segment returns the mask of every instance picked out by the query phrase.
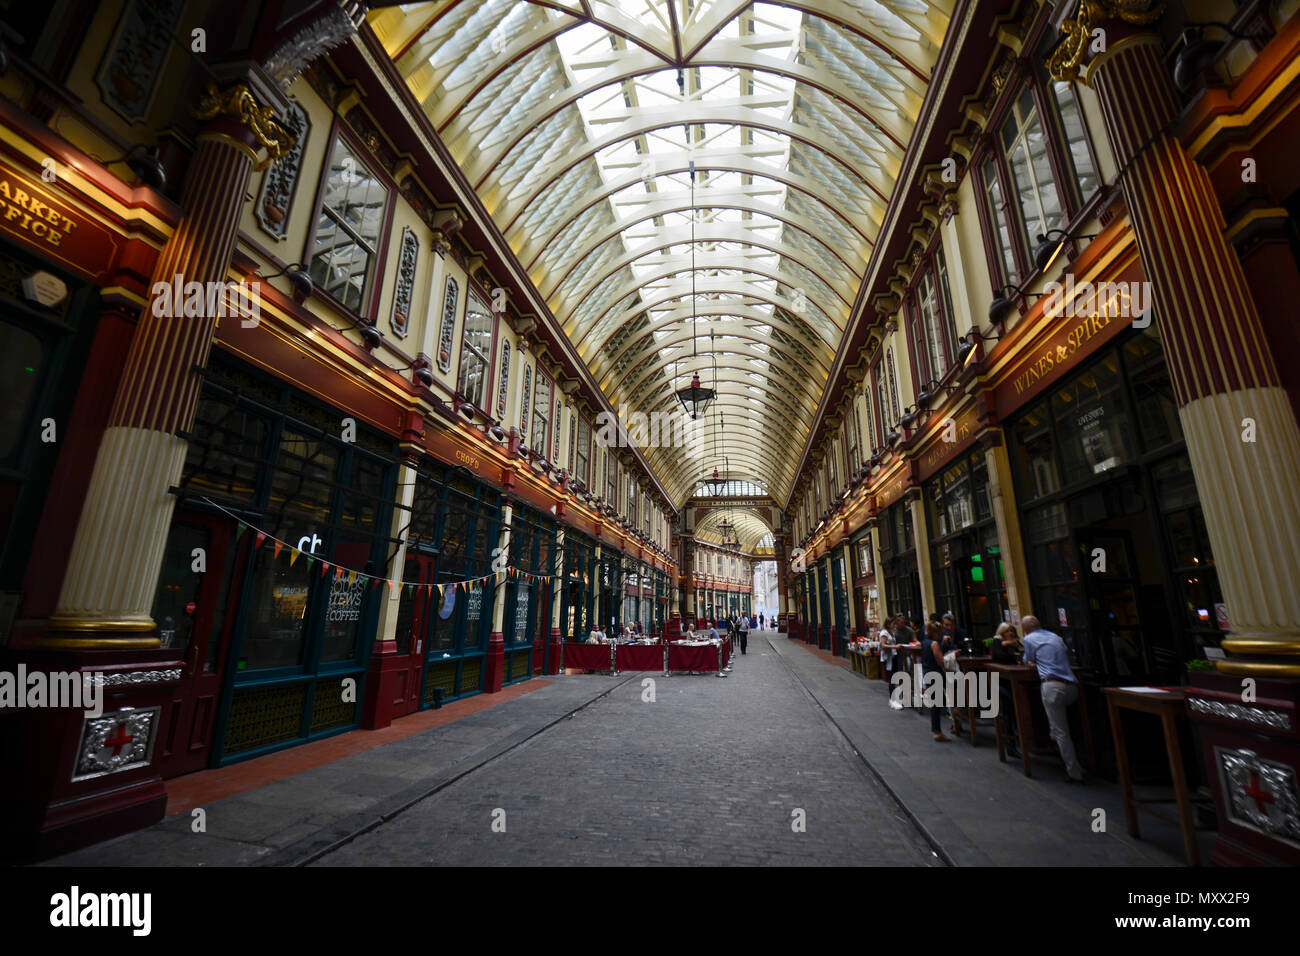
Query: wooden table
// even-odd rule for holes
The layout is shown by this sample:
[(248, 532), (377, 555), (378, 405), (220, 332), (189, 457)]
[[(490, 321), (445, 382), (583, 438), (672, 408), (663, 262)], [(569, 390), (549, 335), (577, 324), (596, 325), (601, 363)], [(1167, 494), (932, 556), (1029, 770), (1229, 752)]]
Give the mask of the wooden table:
[[(984, 666), (990, 671), (998, 673), (1001, 680), (1011, 680), (1016, 723), (1019, 737), (1023, 772), (1026, 777), (1032, 777), (1030, 754), (1045, 755), (1056, 754), (1057, 750), (1048, 733), (1048, 744), (1038, 745), (1038, 729), (1033, 718), (1033, 702), (1029, 695), (1031, 689), (1041, 683), (1035, 665), (1011, 665), (990, 663)], [(1082, 682), (1078, 682), (1084, 742), (1083, 755), (1084, 762), (1090, 771), (1096, 771), (1089, 715)], [(1001, 722), (995, 722), (998, 737), (999, 759), (1005, 762), (1005, 745)]]
[[(1116, 760), (1125, 807), (1129, 834), (1140, 839), (1137, 810), (1141, 809), (1167, 822), (1178, 824), (1182, 833), (1185, 852), (1189, 865), (1199, 865), (1199, 851), (1196, 841), (1195, 822), (1182, 754), (1177, 718), (1186, 715), (1186, 692), (1179, 688), (1153, 688), (1143, 691), (1121, 687), (1104, 688), (1115, 747)], [(1160, 719), (1178, 808), (1178, 821), (1147, 804), (1169, 801), (1165, 800), (1138, 799), (1133, 796), (1130, 769), (1120, 713), (1122, 708), (1154, 715)]]

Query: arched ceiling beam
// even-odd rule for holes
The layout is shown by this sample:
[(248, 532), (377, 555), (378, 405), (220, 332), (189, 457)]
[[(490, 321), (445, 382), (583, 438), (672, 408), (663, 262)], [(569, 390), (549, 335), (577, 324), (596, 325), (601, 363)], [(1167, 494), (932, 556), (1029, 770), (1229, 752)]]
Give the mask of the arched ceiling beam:
[[(524, 208), (533, 202), (560, 177), (578, 164), (594, 157), (601, 151), (627, 140), (676, 126), (705, 124), (756, 129), (788, 137), (832, 158), (876, 194), (883, 203), (888, 203), (888, 192), (894, 185), (888, 180), (897, 174), (898, 159), (893, 170), (880, 169), (882, 178), (879, 184), (853, 161), (825, 143), (826, 131), (800, 125), (758, 110), (744, 109), (715, 113), (716, 106), (697, 101), (644, 110), (600, 137), (592, 139), (576, 150), (542, 168), (530, 171), (528, 190), (518, 200)], [(494, 171), (504, 168), (500, 162), (491, 166), (477, 160), (466, 173), (495, 219), (503, 197), (496, 183), (489, 181)]]
[[(733, 68), (784, 77), (814, 89), (834, 99), (846, 109), (861, 115), (871, 127), (878, 129), (901, 155), (911, 134), (910, 127), (902, 122), (895, 112), (873, 111), (863, 105), (861, 93), (843, 82), (830, 71), (775, 57), (747, 47), (745, 38), (727, 38), (688, 64), (692, 68)], [(513, 133), (490, 151), (477, 158), (473, 169), (475, 175), (500, 163), (528, 134), (583, 98), (608, 87), (665, 71), (665, 63), (653, 54), (624, 51), (613, 65), (597, 74), (559, 91), (517, 121)], [(469, 98), (450, 109), (439, 109), (431, 118), (454, 155), (462, 160), (472, 153), (476, 144), (472, 127), (444, 129), (469, 102)], [(922, 93), (908, 88), (915, 102), (911, 104), (918, 113)], [(511, 62), (499, 57), (492, 69), (494, 75)], [(487, 87), (485, 82), (476, 93)]]
[[(657, 311), (662, 313), (636, 334), (638, 341), (653, 332), (689, 318), (692, 314), (690, 299), (692, 290), (690, 281), (678, 279), (645, 291), (649, 297), (606, 321), (607, 312), (582, 326), (589, 331), (575, 337), (571, 332), (575, 346), (589, 363), (599, 360), (608, 340), (636, 316)], [(702, 308), (712, 310), (704, 313), (697, 307), (694, 314), (734, 314), (729, 303), (744, 308), (743, 317), (776, 328), (789, 335), (815, 355), (819, 349), (828, 369), (837, 350), (818, 335), (812, 325), (814, 341), (805, 341), (806, 332), (775, 314), (768, 315), (755, 307), (756, 302), (766, 303), (795, 315), (795, 301), (772, 294), (752, 283), (741, 282), (737, 276), (709, 276), (696, 282), (697, 297), (713, 295), (730, 295), (752, 301), (738, 302), (734, 299), (704, 299)], [(615, 332), (592, 342), (590, 347), (584, 348), (588, 334), (602, 325), (612, 325)]]
[[(798, 290), (805, 288), (799, 277), (780, 270), (767, 268), (765, 263), (766, 255), (725, 252), (697, 256), (695, 272), (707, 274), (722, 271), (739, 272), (744, 275), (727, 277), (741, 281), (747, 287), (749, 275), (760, 281), (772, 281), (781, 286)], [(584, 320), (579, 327), (592, 329), (609, 314), (609, 310), (635, 293), (651, 285), (682, 275), (689, 275), (692, 270), (683, 264), (684, 256), (660, 257), (652, 266), (647, 266), (632, 279), (615, 288), (609, 295), (611, 305), (594, 317)], [(805, 290), (804, 297), (831, 325), (837, 339), (835, 343), (828, 342), (812, 322), (809, 326), (833, 352), (837, 346), (843, 326), (836, 318), (837, 314), (846, 315), (852, 305), (837, 296), (835, 301), (844, 308), (842, 313), (829, 311), (818, 304), (816, 299)], [(624, 314), (635, 315), (654, 307), (641, 300), (624, 309)], [(781, 306), (793, 312), (795, 301), (791, 299), (790, 304)], [(743, 294), (747, 296), (755, 294), (747, 289)]]
[[(691, 210), (691, 205), (687, 204), (671, 208), (654, 209), (633, 219), (607, 226), (587, 240), (574, 255), (572, 246), (556, 246), (556, 251), (566, 256), (572, 256), (572, 262), (561, 272), (547, 263), (530, 263), (526, 267), (535, 284), (549, 302), (575, 269), (590, 255), (606, 242), (625, 238), (625, 232), (639, 224), (666, 215)], [(859, 280), (866, 263), (866, 258), (861, 251), (839, 249), (818, 237), (823, 227), (814, 221), (789, 212), (783, 208), (775, 208), (738, 197), (725, 202), (706, 197), (700, 200), (694, 208), (701, 209), (728, 209), (762, 215), (780, 222), (801, 232), (812, 239)], [(554, 275), (554, 282), (539, 281), (541, 276)]]
[[(798, 265), (828, 286), (842, 302), (851, 303), (856, 295), (857, 288), (845, 281), (844, 274), (825, 275), (803, 261), (804, 251), (781, 241), (771, 241), (756, 233), (749, 231), (744, 223), (718, 223), (714, 224), (696, 224), (696, 243), (727, 243), (743, 245), (775, 254)], [(690, 227), (673, 226), (660, 228), (649, 241), (632, 249), (611, 262), (604, 273), (591, 275), (570, 297), (582, 301), (604, 282), (624, 268), (629, 267), (642, 258), (675, 246), (690, 244)], [(559, 321), (566, 322), (572, 316), (556, 314)]]
[[(696, 159), (696, 173), (713, 172), (736, 173), (782, 184), (809, 197), (831, 212), (870, 244), (878, 231), (880, 219), (869, 220), (860, 215), (852, 215), (840, 206), (845, 203), (842, 195), (837, 196), (829, 185), (797, 174), (773, 170), (770, 166), (744, 158), (724, 159), (720, 157), (704, 166)], [(634, 174), (605, 183), (600, 190), (588, 196), (546, 232), (540, 231), (527, 242), (515, 248), (522, 262), (534, 258), (539, 251), (548, 247), (563, 230), (589, 210), (619, 193), (647, 180), (645, 176)], [(649, 181), (689, 173), (689, 153), (672, 156), (670, 162), (662, 164), (656, 159), (655, 172)], [(647, 202), (672, 193), (646, 193)]]

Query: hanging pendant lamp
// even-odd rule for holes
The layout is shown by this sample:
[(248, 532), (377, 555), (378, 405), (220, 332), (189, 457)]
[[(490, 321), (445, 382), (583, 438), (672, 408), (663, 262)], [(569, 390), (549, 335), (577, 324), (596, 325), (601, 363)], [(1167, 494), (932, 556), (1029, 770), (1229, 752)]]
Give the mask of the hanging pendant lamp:
[[(684, 409), (692, 420), (697, 420), (706, 412), (716, 393), (714, 389), (702, 386), (697, 372), (694, 372), (689, 386), (676, 390), (676, 394)], [(692, 340), (693, 358), (698, 357), (696, 333), (696, 313), (695, 238), (695, 168), (693, 160), (689, 168), (690, 177), (691, 207), (691, 264)]]

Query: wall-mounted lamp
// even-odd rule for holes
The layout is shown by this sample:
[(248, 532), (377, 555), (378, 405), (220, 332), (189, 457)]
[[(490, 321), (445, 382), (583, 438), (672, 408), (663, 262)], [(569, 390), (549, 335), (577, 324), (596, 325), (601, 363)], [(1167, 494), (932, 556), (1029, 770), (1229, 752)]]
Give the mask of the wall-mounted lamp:
[(1066, 241), (1072, 239), (1090, 239), (1095, 238), (1096, 234), (1073, 236), (1061, 229), (1051, 229), (1045, 234), (1040, 234), (1033, 251), (1033, 259), (1036, 267), (1040, 273), (1045, 271), (1050, 267)]
[(123, 161), (142, 183), (160, 192), (166, 188), (166, 171), (160, 159), (158, 146), (147, 148), (142, 144), (135, 144), (122, 156), (112, 159), (101, 161), (105, 167)]
[[(917, 405), (925, 409), (935, 400), (937, 392), (942, 391), (947, 396), (959, 389), (956, 384), (943, 385), (935, 378), (921, 385), (917, 398)], [(961, 354), (959, 349), (958, 360), (961, 361)]]
[(1222, 50), (1226, 41), (1214, 41), (1203, 38), (1206, 27), (1215, 27), (1239, 39), (1258, 39), (1255, 35), (1241, 34), (1225, 23), (1215, 21), (1189, 25), (1183, 31), (1180, 38), (1182, 46), (1174, 61), (1173, 78), (1178, 89), (1186, 92), (1214, 61)]
[[(1015, 308), (1015, 303), (1009, 296), (1013, 294), (1023, 297), (1040, 297), (1041, 293), (1028, 293), (1013, 285), (1008, 285), (994, 290), (994, 297), (988, 309), (988, 316), (990, 324), (995, 326), (1000, 324), (1007, 313)], [(959, 364), (963, 359), (963, 355), (959, 348), (958, 357)]]
[(314, 282), (302, 263), (294, 263), (285, 266), (281, 271), (262, 277), (267, 280), (282, 276), (286, 276), (293, 290), (295, 300), (300, 302), (311, 296), (314, 290)]
[(972, 339), (985, 340), (1000, 340), (1000, 334), (990, 335), (984, 335), (973, 329), (967, 336), (957, 354), (957, 362), (964, 367), (975, 353), (976, 349), (976, 342)]
[(428, 357), (422, 353), (407, 367), (413, 370), (412, 378), (414, 382), (426, 388), (430, 388), (434, 382), (434, 378)]

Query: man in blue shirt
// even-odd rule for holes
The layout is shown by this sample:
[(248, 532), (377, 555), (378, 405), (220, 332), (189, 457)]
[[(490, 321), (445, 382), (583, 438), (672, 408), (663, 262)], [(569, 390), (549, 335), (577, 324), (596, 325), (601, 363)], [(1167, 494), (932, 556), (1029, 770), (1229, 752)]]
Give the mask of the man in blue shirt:
[(1024, 663), (1036, 666), (1041, 682), (1041, 697), (1048, 719), (1052, 738), (1058, 747), (1066, 768), (1067, 782), (1082, 783), (1085, 775), (1078, 760), (1069, 730), (1068, 707), (1079, 700), (1079, 687), (1070, 666), (1068, 649), (1060, 636), (1043, 628), (1037, 618), (1025, 615), (1022, 619)]

